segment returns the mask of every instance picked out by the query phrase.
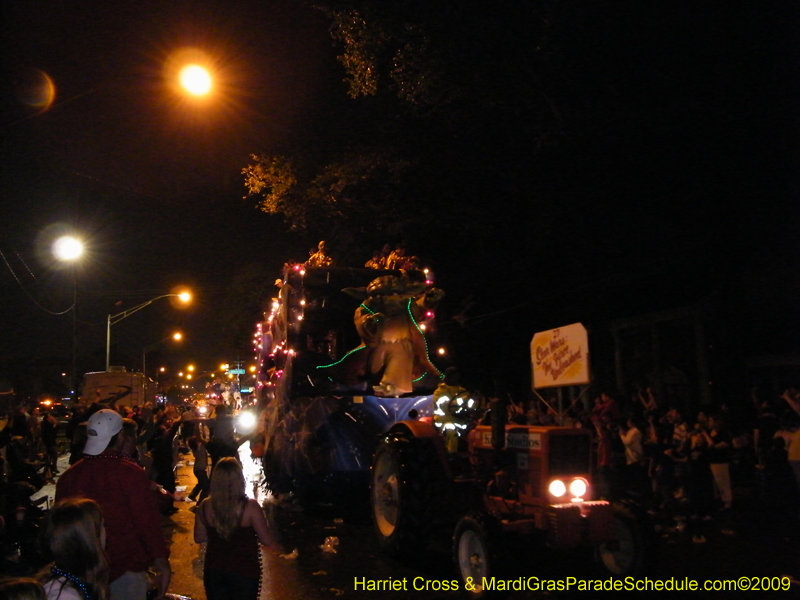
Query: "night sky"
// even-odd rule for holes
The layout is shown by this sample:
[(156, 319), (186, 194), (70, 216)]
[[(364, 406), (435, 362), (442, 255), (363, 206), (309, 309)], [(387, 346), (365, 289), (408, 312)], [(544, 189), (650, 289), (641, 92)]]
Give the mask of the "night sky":
[[(214, 347), (221, 336), (219, 318), (234, 270), (255, 259), (268, 264), (274, 274), (289, 254), (270, 241), (283, 233), (282, 223), (258, 212), (253, 200), (242, 200), (245, 192), (239, 172), (254, 152), (280, 153), (314, 134), (337, 105), (336, 87), (343, 88), (322, 14), (292, 2), (152, 2), (141, 4), (122, 2), (13, 2), (3, 3), (2, 250), (14, 273), (3, 263), (2, 333), (4, 354), (12, 358), (68, 355), (71, 347), (71, 316), (49, 314), (67, 309), (71, 303), (71, 274), (56, 270), (45, 243), (58, 223), (84, 235), (88, 254), (78, 267), (78, 308), (81, 362), (86, 369), (103, 370), (106, 318), (183, 284), (196, 293), (193, 307), (176, 313), (165, 299), (114, 327), (112, 338), (138, 369), (142, 349), (165, 337), (174, 326), (183, 330), (187, 340), (177, 352), (181, 360), (204, 361), (209, 370), (222, 359), (233, 360), (228, 348)], [(216, 91), (212, 100), (192, 102), (167, 87), (165, 70), (171, 55), (184, 48), (202, 48), (213, 58)], [(30, 102), (30, 80), (44, 71), (56, 86), (55, 102), (44, 112)]]
[[(482, 361), (474, 347), (489, 340), (494, 352), (485, 369), (526, 378), (527, 344), (534, 332), (578, 321), (593, 323), (722, 297), (731, 322), (753, 354), (797, 352), (798, 299), (798, 14), (790, 2), (700, 2), (678, 7), (671, 2), (542, 4), (499, 2), (496, 13), (524, 8), (531, 21), (489, 18), (481, 36), (465, 37), (464, 49), (444, 70), (457, 80), (471, 61), (480, 65), (465, 102), (415, 123), (400, 109), (395, 123), (414, 123), (418, 137), (406, 136), (403, 147), (430, 158), (417, 186), (451, 209), (456, 227), (444, 220), (403, 234), (436, 269), (449, 297), (442, 309), (443, 329), (470, 368)], [(178, 312), (163, 300), (113, 328), (116, 351), (135, 369), (145, 348), (179, 327), (188, 338), (179, 350), (154, 352), (153, 360), (198, 362), (205, 371), (223, 360), (248, 359), (247, 347), (231, 344), (225, 316), (240, 292), (233, 280), (251, 265), (274, 279), (283, 261), (303, 257), (325, 232), (289, 232), (282, 219), (259, 212), (245, 194), (241, 172), (252, 152), (313, 157), (338, 138), (371, 127), (370, 116), (386, 121), (386, 101), (349, 98), (326, 15), (299, 1), (154, 2), (9, 0), (2, 7), (2, 194), (0, 201), (0, 327), (4, 367), (51, 358), (54, 365), (70, 359), (72, 325), (70, 307), (72, 275), (52, 262), (45, 241), (62, 225), (83, 233), (89, 252), (78, 268), (79, 371), (103, 369), (106, 317), (184, 284), (198, 295), (192, 307)], [(189, 101), (168, 86), (169, 60), (187, 48), (201, 48), (214, 64), (215, 92), (203, 101)], [(473, 26), (480, 4), (437, 2), (453, 6), (452, 31)], [(39, 73), (45, 73), (55, 85), (55, 99), (46, 111), (35, 105)], [(528, 40), (537, 41), (512, 54), (514, 39)]]

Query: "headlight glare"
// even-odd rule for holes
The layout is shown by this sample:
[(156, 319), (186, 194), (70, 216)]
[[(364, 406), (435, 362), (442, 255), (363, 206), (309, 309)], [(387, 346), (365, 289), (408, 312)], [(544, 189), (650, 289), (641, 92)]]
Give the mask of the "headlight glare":
[(582, 479), (574, 479), (570, 484), (569, 488), (571, 493), (574, 497), (583, 498), (585, 495), (587, 490), (587, 486), (586, 482)]
[(237, 416), (236, 425), (236, 429), (241, 433), (250, 433), (255, 429), (257, 422), (256, 416), (252, 412), (244, 411)]
[(549, 488), (549, 492), (555, 497), (559, 497), (563, 496), (566, 492), (566, 486), (563, 481), (559, 480), (555, 480), (550, 483)]

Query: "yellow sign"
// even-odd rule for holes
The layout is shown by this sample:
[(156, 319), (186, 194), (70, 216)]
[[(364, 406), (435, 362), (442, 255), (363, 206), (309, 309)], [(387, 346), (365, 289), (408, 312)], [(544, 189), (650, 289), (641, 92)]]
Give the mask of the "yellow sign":
[(580, 322), (567, 326), (535, 334), (531, 342), (531, 359), (534, 389), (572, 385), (579, 385), (588, 384), (590, 380), (588, 338), (586, 330)]

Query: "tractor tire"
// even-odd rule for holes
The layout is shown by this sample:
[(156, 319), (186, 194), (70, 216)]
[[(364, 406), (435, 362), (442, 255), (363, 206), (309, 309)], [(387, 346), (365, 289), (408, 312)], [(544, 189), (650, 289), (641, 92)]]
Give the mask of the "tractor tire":
[(483, 589), (484, 579), (501, 578), (501, 570), (505, 562), (500, 554), (505, 546), (500, 538), (501, 530), (496, 520), (488, 514), (481, 512), (473, 512), (459, 519), (453, 538), (453, 556), (462, 589), (468, 597), (476, 599), (493, 598), (500, 598), (507, 595), (507, 591)]
[(595, 558), (602, 571), (615, 577), (637, 576), (645, 569), (647, 550), (647, 544), (639, 522), (631, 513), (620, 507), (614, 506), (614, 517), (615, 539), (597, 546), (595, 550)]
[(370, 498), (372, 507), (373, 520), (379, 543), (383, 551), (393, 556), (410, 555), (423, 549), (428, 540), (436, 508), (437, 471), (435, 465), (436, 458), (424, 444), (407, 431), (394, 431), (389, 433), (379, 445), (375, 453), (372, 466)]

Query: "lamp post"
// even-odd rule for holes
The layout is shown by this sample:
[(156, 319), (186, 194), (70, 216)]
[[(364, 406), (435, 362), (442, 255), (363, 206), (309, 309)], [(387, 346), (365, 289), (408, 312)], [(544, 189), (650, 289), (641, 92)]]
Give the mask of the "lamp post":
[(105, 370), (108, 371), (110, 366), (111, 327), (113, 325), (121, 321), (135, 313), (145, 308), (154, 302), (160, 299), (170, 297), (178, 297), (182, 302), (187, 302), (191, 299), (191, 295), (185, 291), (181, 293), (176, 293), (164, 294), (151, 299), (123, 312), (113, 315), (108, 315), (107, 321), (106, 350), (106, 359)]
[(73, 303), (71, 309), (72, 313), (72, 325), (73, 333), (72, 345), (71, 392), (75, 390), (77, 386), (77, 264), (76, 262), (83, 254), (84, 247), (82, 242), (74, 236), (67, 235), (57, 238), (52, 247), (53, 254), (57, 260), (72, 263), (72, 288)]

